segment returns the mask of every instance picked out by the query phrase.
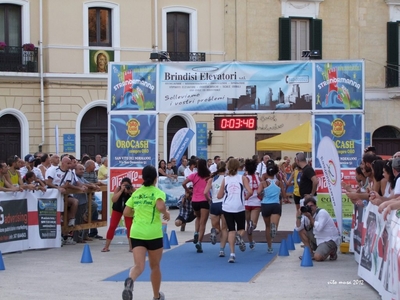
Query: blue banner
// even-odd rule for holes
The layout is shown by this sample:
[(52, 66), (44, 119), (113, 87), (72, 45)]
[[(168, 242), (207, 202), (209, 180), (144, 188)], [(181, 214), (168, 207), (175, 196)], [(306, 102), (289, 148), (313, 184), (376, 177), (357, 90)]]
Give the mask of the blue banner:
[[(363, 137), (362, 124), (362, 114), (353, 114), (341, 115), (331, 114), (329, 115), (315, 115), (315, 129), (314, 134), (315, 138), (314, 151), (313, 153), (317, 153), (318, 145), (325, 136), (329, 137), (333, 142), (339, 155), (340, 165), (341, 168), (356, 168), (361, 162), (363, 150), (362, 137)], [(315, 168), (321, 168), (321, 165), (319, 161), (315, 159)]]
[(199, 122), (200, 123), (196, 123), (196, 156), (203, 159), (207, 160), (208, 156), (208, 140), (207, 123)]
[(156, 115), (111, 115), (110, 120), (111, 124), (110, 129), (110, 158), (109, 167), (143, 167), (150, 164), (156, 166), (157, 166), (156, 157), (156, 136), (157, 120)]
[(157, 92), (156, 83), (156, 72), (157, 68), (155, 64), (131, 65), (119, 64), (113, 63), (110, 72), (109, 81), (109, 88), (110, 110), (156, 110), (156, 96)]
[(363, 64), (360, 62), (340, 62), (336, 63), (315, 63), (315, 73), (316, 89), (315, 93), (316, 101), (315, 110), (321, 110), (326, 109), (330, 110), (337, 109), (343, 110), (358, 109), (363, 109)]

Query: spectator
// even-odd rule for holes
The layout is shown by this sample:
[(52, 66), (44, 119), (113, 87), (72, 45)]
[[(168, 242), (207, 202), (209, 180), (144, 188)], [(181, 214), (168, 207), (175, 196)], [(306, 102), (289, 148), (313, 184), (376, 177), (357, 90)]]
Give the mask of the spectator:
[[(83, 175), (84, 179), (85, 179), (90, 183), (99, 184), (97, 185), (101, 185), (103, 184), (99, 181), (95, 171), (95, 162), (92, 160), (88, 160), (85, 164), (85, 171)], [(92, 197), (92, 209), (91, 207), (92, 213), (91, 220), (93, 221), (97, 221), (99, 216), (97, 203), (95, 201), (94, 197)], [(98, 232), (97, 228), (91, 228), (89, 233), (89, 237), (92, 238), (102, 239), (103, 237), (99, 235), (98, 236)]]
[(210, 171), (210, 173), (215, 173), (217, 170), (217, 165), (221, 159), (220, 160), (220, 156), (214, 156), (214, 163), (213, 163), (208, 167)]
[(102, 165), (99, 167), (98, 174), (98, 179), (100, 180), (104, 180), (108, 179), (108, 159), (107, 157), (103, 157), (101, 161), (102, 161)]
[(10, 183), (6, 180), (5, 176), (8, 172), (8, 168), (7, 164), (3, 161), (0, 161), (0, 191), (6, 192), (10, 192), (21, 191), (24, 189), (15, 186)]
[(181, 162), (181, 164), (178, 169), (178, 174), (176, 175), (181, 176), (185, 176), (185, 174), (184, 173), (186, 168), (188, 164), (188, 160), (185, 158), (183, 158)]
[(25, 161), (24, 165), (20, 168), (19, 172), (22, 178), (24, 177), (27, 172), (32, 171), (33, 167), (33, 163), (35, 159), (35, 157), (31, 154), (27, 154), (24, 159)]
[(171, 158), (170, 162), (171, 164), (171, 168), (173, 171), (175, 176), (176, 175), (178, 174), (178, 168), (176, 164), (177, 163), (176, 158)]
[(158, 176), (167, 176), (166, 172), (166, 168), (167, 164), (166, 164), (165, 160), (160, 160), (158, 166)]
[(34, 190), (38, 191), (39, 190), (43, 192), (43, 193), (46, 192), (46, 187), (42, 181), (38, 180), (34, 172), (30, 171), (28, 171), (23, 178), (23, 181), (25, 185), (32, 185), (34, 188), (33, 192)]
[[(70, 172), (71, 159), (67, 156), (63, 156), (60, 167), (48, 169), (46, 173), (47, 178), (45, 179), (46, 183), (49, 188), (55, 188), (59, 190), (64, 195), (66, 191), (71, 185), (72, 177), (72, 172)], [(78, 206), (78, 200), (71, 195), (67, 195), (66, 198), (69, 209), (68, 212), (68, 226), (72, 227), (75, 226), (75, 217), (77, 212)]]
[(95, 170), (97, 173), (99, 169), (102, 164), (102, 157), (99, 153), (97, 156), (96, 154), (95, 161)]
[(266, 164), (269, 159), (270, 161), (270, 156), (268, 155), (264, 155), (263, 157), (263, 161), (260, 162), (257, 167), (256, 171), (256, 175), (259, 176), (260, 179), (262, 179), (262, 175), (266, 173), (267, 169), (267, 168)]
[(37, 166), (40, 171), (41, 171), (43, 179), (44, 180), (46, 173), (47, 169), (51, 166), (51, 160), (49, 155), (45, 153), (45, 155), (44, 153), (40, 159), (39, 158), (40, 164)]
[(21, 188), (24, 190), (32, 190), (35, 188), (31, 185), (24, 185), (23, 182), (22, 178), (19, 172), (20, 166), (20, 158), (16, 155), (14, 156), (9, 158), (8, 160), (8, 164), (9, 168), (6, 174), (5, 175), (5, 180), (7, 180), (9, 184), (13, 185), (13, 186)]

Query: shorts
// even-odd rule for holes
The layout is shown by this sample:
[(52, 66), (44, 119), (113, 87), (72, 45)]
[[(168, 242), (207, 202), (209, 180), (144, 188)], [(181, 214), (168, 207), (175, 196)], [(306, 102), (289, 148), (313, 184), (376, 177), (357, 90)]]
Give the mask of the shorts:
[(186, 219), (183, 216), (179, 215), (177, 216), (176, 220), (179, 220), (183, 222), (181, 223), (189, 223), (193, 221), (196, 217), (193, 212), (192, 214), (191, 212), (191, 215), (190, 213)]
[(300, 204), (301, 197), (293, 194), (293, 197), (295, 204)]
[(314, 252), (324, 257), (328, 257), (332, 252), (337, 252), (337, 244), (332, 240), (328, 240), (330, 241), (324, 242), (318, 245)]
[(217, 216), (219, 216), (223, 214), (222, 207), (222, 202), (217, 202), (219, 203), (211, 203), (210, 210), (210, 214)]
[(235, 213), (225, 212), (224, 210), (223, 214), (225, 218), (226, 224), (229, 232), (230, 231), (236, 231), (244, 230), (245, 228), (245, 211)]
[(250, 211), (258, 209), (261, 209), (261, 206), (245, 206), (245, 210)]
[(203, 201), (195, 202), (192, 201), (192, 207), (194, 211), (200, 211), (202, 209), (208, 209), (209, 211), (210, 207), (209, 202), (206, 200)]
[(139, 247), (139, 246), (144, 247), (148, 250), (156, 250), (162, 248), (163, 248), (163, 238), (159, 238), (150, 240), (144, 240), (133, 238), (131, 238), (131, 242), (132, 248)]
[(280, 204), (278, 203), (274, 203), (272, 204), (261, 204), (261, 213), (263, 217), (269, 217), (273, 214), (277, 214), (280, 216), (281, 216), (282, 210), (282, 208)]

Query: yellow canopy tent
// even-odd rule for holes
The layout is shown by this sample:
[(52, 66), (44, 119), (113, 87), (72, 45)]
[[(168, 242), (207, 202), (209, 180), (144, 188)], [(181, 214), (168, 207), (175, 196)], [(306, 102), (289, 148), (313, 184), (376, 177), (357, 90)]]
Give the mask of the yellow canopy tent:
[(312, 146), (312, 142), (311, 123), (312, 122), (308, 121), (293, 129), (274, 137), (259, 141), (258, 141), (256, 145), (257, 151), (279, 151), (283, 150), (290, 151), (298, 151), (311, 152)]

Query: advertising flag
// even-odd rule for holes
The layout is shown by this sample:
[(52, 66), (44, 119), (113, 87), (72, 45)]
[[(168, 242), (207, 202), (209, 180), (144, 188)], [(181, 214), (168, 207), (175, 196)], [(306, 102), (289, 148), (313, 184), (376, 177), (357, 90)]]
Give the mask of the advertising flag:
[(318, 146), (317, 155), (321, 165), (325, 178), (331, 200), (334, 210), (340, 235), (342, 236), (343, 231), (342, 216), (342, 209), (341, 176), (341, 171), (338, 153), (334, 143), (329, 137), (323, 137)]
[(176, 132), (171, 142), (170, 155), (169, 160), (170, 162), (172, 158), (175, 158), (177, 162), (181, 162), (180, 161), (190, 142), (194, 135), (194, 131), (188, 128), (182, 128)]

